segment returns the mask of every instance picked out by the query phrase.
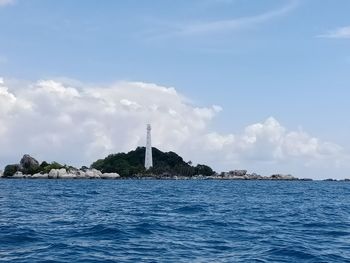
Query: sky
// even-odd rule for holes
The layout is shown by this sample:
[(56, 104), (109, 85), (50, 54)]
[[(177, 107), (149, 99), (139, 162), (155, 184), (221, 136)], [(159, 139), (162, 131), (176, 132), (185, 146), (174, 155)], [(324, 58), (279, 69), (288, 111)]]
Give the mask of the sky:
[(82, 1), (0, 0), (0, 167), (16, 162), (27, 152), (42, 161), (57, 161), (78, 166), (87, 165), (111, 153), (130, 150), (145, 144), (146, 124), (152, 123), (153, 144), (162, 150), (178, 152), (187, 161), (210, 164), (217, 172), (240, 169), (265, 175), (280, 173), (317, 179), (326, 178), (350, 178), (350, 122), (346, 119), (350, 109), (350, 0), (200, 0), (108, 1), (86, 0)]

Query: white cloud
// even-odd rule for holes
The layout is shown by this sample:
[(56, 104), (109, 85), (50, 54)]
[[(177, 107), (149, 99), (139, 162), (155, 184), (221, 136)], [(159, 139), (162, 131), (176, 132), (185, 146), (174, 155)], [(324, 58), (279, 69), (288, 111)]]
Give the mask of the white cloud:
[(0, 7), (3, 6), (9, 5), (15, 3), (15, 0), (0, 0)]
[(319, 37), (326, 38), (330, 38), (345, 39), (349, 39), (350, 37), (350, 26), (344, 26), (346, 27), (341, 27), (334, 30), (330, 31), (325, 34), (319, 35)]
[(185, 159), (212, 165), (217, 169), (254, 168), (258, 172), (274, 172), (278, 169), (294, 172), (294, 164), (301, 168), (310, 167), (326, 167), (330, 169), (343, 166), (348, 157), (340, 146), (316, 138), (301, 130), (289, 131), (272, 117), (263, 122), (250, 125), (237, 134), (223, 134), (209, 129), (211, 122), (222, 109), (220, 106), (200, 107), (191, 104), (188, 99), (174, 89), (153, 84), (138, 82), (119, 82), (110, 86), (95, 87), (86, 85), (84, 89), (52, 80), (43, 80), (18, 88), (13, 89), (6, 87), (4, 81), (0, 78), (0, 155), (1, 165), (17, 161), (21, 154), (30, 153), (42, 160), (63, 162), (75, 165), (87, 164), (110, 153), (130, 150), (145, 143), (145, 125), (152, 122), (154, 145), (164, 150), (171, 150), (183, 155)]

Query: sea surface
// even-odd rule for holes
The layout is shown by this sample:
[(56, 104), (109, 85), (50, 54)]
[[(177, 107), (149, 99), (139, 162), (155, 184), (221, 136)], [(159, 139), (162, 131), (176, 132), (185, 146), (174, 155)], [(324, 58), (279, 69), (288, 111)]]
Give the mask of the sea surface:
[(350, 262), (350, 183), (341, 182), (227, 181), (168, 181), (146, 180), (0, 180), (0, 262), (172, 262)]

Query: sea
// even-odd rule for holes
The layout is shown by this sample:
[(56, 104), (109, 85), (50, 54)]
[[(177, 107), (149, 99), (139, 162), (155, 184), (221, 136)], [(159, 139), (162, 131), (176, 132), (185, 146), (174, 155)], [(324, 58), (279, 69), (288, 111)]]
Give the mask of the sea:
[(350, 182), (266, 181), (164, 180), (9, 180), (0, 180), (0, 262), (141, 262), (304, 262), (350, 262)]

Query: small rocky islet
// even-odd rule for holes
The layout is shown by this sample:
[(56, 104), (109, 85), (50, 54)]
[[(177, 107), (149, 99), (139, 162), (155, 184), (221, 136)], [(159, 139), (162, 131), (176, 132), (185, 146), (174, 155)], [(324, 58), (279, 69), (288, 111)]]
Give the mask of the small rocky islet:
[(247, 170), (234, 170), (227, 172), (223, 172), (219, 174), (206, 165), (200, 164), (193, 166), (191, 161), (185, 162), (182, 157), (173, 152), (163, 152), (153, 146), (152, 150), (154, 158), (154, 166), (147, 170), (144, 167), (145, 147), (139, 147), (134, 150), (127, 153), (122, 153), (112, 154), (103, 159), (98, 160), (89, 167), (84, 166), (79, 169), (72, 166), (62, 165), (56, 162), (48, 163), (44, 160), (41, 164), (34, 158), (27, 154), (23, 156), (18, 164), (11, 164), (6, 166), (3, 172), (0, 171), (0, 178), (27, 179), (168, 179), (177, 180), (198, 179), (235, 180), (312, 180), (310, 179), (301, 179), (288, 175), (276, 174), (269, 176), (264, 176), (254, 173), (250, 174)]

